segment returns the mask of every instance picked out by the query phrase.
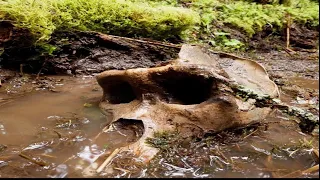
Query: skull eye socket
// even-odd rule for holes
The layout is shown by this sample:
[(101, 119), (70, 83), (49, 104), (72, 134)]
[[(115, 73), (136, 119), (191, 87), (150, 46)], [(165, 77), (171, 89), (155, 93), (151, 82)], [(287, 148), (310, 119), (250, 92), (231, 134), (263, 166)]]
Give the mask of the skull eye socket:
[(109, 80), (108, 85), (105, 90), (105, 98), (108, 102), (113, 104), (128, 103), (136, 99), (136, 96), (132, 87), (128, 82), (120, 80), (113, 80), (115, 81), (110, 81)]
[(156, 74), (152, 77), (157, 83), (160, 86), (164, 89), (165, 93), (169, 96), (167, 100), (169, 104), (170, 103), (188, 105), (195, 104), (199, 104), (209, 99), (212, 91), (212, 87), (216, 87), (215, 86), (213, 78), (207, 78), (203, 76), (195, 75), (190, 74), (182, 72), (168, 72), (161, 74)]

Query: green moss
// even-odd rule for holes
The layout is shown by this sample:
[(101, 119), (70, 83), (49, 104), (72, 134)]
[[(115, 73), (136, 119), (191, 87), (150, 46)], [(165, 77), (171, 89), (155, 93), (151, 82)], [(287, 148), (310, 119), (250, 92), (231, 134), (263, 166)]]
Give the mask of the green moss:
[(151, 37), (155, 39), (164, 39), (179, 36), (184, 37), (187, 31), (191, 29), (195, 23), (199, 20), (197, 13), (185, 8), (180, 8), (169, 6), (151, 6), (147, 3), (134, 3), (130, 1), (120, 0), (12, 0), (8, 1), (0, 1), (0, 19), (10, 20), (18, 27), (29, 29), (39, 40), (48, 40), (51, 34), (56, 30), (66, 30), (97, 31), (105, 33), (123, 36), (134, 36)]
[(290, 15), (292, 23), (314, 27), (319, 27), (319, 3), (315, 0), (290, 0), (284, 4), (279, 4), (279, 0), (269, 0), (268, 4), (261, 4), (253, 2), (253, 0), (0, 0), (0, 19), (6, 20), (10, 20), (18, 27), (29, 29), (39, 41), (44, 41), (48, 40), (53, 32), (59, 30), (66, 30), (97, 31), (109, 34), (131, 37), (146, 37), (161, 40), (179, 37), (187, 41), (193, 41), (212, 44), (212, 46), (221, 47), (227, 47), (233, 49), (239, 49), (243, 48), (243, 44), (227, 35), (227, 36), (216, 35), (216, 32), (222, 32), (219, 28), (227, 26), (236, 28), (246, 34), (249, 38), (258, 32), (268, 25), (272, 27), (274, 31), (279, 31), (286, 26), (288, 20), (287, 15)]

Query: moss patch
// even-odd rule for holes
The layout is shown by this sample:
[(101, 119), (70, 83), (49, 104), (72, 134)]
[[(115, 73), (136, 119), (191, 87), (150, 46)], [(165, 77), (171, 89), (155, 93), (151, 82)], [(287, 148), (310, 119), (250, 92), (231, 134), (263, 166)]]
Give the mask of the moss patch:
[(130, 1), (120, 0), (10, 0), (10, 1), (0, 1), (0, 19), (5, 20), (11, 20), (15, 26), (28, 29), (40, 40), (48, 40), (53, 32), (57, 30), (70, 30), (93, 31), (97, 31), (109, 34), (124, 36), (135, 36), (150, 37), (156, 39), (164, 39), (179, 36), (183, 37), (186, 31), (192, 28), (195, 23), (199, 20), (199, 16), (194, 12), (189, 9), (169, 6), (152, 6), (147, 3), (139, 2), (134, 3)]

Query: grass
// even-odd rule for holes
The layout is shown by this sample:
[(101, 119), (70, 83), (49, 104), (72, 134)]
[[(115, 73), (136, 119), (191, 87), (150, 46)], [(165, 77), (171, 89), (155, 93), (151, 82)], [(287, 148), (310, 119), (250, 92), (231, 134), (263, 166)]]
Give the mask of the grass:
[(245, 34), (249, 38), (258, 32), (262, 31), (265, 26), (271, 26), (274, 31), (279, 31), (286, 26), (289, 14), (292, 22), (292, 23), (312, 27), (319, 27), (319, 5), (318, 1), (312, 0), (290, 0), (290, 3), (280, 5), (277, 0), (272, 0), (273, 3), (264, 5), (255, 3), (250, 0), (158, 0), (0, 0), (0, 19), (12, 21), (15, 26), (28, 29), (36, 37), (37, 41), (47, 41), (54, 31), (64, 30), (97, 31), (109, 34), (131, 37), (145, 37), (160, 40), (164, 40), (172, 38), (178, 38), (186, 41), (207, 43), (215, 47), (227, 47), (233, 49), (240, 49), (244, 47), (243, 43), (235, 39), (231, 39), (229, 32), (224, 32), (219, 28), (226, 26), (235, 28)]

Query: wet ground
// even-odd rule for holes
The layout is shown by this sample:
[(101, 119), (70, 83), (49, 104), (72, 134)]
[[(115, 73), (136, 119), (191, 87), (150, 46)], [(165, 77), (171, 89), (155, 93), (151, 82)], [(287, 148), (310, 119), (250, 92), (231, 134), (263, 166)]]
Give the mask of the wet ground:
[[(1, 78), (5, 79), (0, 90), (0, 177), (89, 177), (88, 171), (89, 165), (96, 168), (117, 148), (136, 140), (137, 136), (136, 132), (129, 130), (108, 131), (95, 138), (109, 122), (101, 113), (98, 105), (102, 92), (94, 77), (88, 76), (75, 77), (67, 76), (55, 76), (41, 77), (37, 81), (35, 76), (25, 74), (11, 78), (14, 73), (1, 71)], [(184, 139), (177, 136), (164, 136), (153, 142), (166, 145), (158, 147), (162, 150), (150, 164), (145, 164), (125, 153), (117, 154), (108, 169), (99, 174), (94, 174), (90, 177), (319, 177), (319, 173), (315, 166), (319, 164), (319, 137), (317, 132), (312, 135), (302, 133), (292, 117), (291, 118), (275, 110), (263, 124), (240, 130), (242, 132), (224, 132), (218, 135), (200, 139)], [(273, 52), (256, 55), (252, 54), (244, 55), (257, 60), (264, 65), (272, 78), (280, 87), (283, 101), (296, 106), (310, 109), (314, 113), (319, 113), (319, 94), (318, 79), (319, 73), (318, 58), (316, 53), (302, 53), (298, 56), (291, 56), (284, 52)]]

